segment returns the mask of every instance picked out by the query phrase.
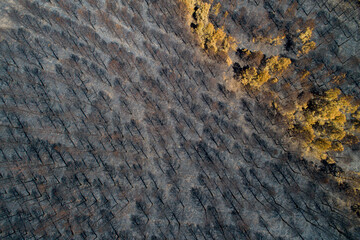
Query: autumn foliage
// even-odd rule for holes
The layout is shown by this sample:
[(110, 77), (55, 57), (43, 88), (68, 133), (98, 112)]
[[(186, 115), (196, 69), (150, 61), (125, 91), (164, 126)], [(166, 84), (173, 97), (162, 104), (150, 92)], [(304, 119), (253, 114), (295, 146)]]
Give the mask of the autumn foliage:
[[(291, 64), (291, 60), (287, 58), (276, 56), (271, 57), (265, 60), (266, 61), (261, 61), (264, 56), (258, 52), (253, 53), (245, 49), (240, 52), (248, 59), (260, 59), (256, 57), (261, 55), (261, 59), (259, 62), (259, 67), (254, 66), (250, 67), (244, 67), (240, 72), (240, 82), (244, 85), (253, 88), (257, 89), (267, 82), (272, 78), (276, 83), (278, 77), (280, 77), (283, 73), (289, 66)], [(252, 64), (255, 65), (257, 64)]]
[(310, 100), (303, 106), (298, 108), (294, 113), (293, 123), (291, 127), (294, 133), (299, 137), (312, 149), (320, 153), (328, 151), (344, 151), (343, 143), (355, 143), (358, 141), (356, 137), (352, 135), (353, 131), (356, 126), (356, 119), (358, 112), (356, 112), (359, 106), (353, 103), (352, 97), (342, 95), (339, 89), (335, 88), (327, 91), (323, 94), (315, 97)]
[(216, 56), (222, 58), (230, 65), (232, 62), (229, 56), (228, 57), (229, 50), (236, 50), (236, 42), (234, 38), (225, 32), (223, 27), (217, 28), (209, 21), (209, 16), (211, 12), (215, 15), (218, 15), (219, 9), (221, 5), (217, 4), (212, 7), (211, 4), (204, 2), (200, 0), (180, 0), (185, 4), (187, 13), (189, 17), (188, 21), (194, 33), (196, 33), (199, 39), (200, 46), (204, 49), (209, 53)]
[(316, 43), (315, 42), (310, 40), (312, 36), (312, 34), (313, 28), (307, 27), (304, 31), (298, 30), (299, 36), (299, 38), (298, 38), (301, 44), (301, 48), (298, 52), (298, 54), (307, 54), (316, 47)]

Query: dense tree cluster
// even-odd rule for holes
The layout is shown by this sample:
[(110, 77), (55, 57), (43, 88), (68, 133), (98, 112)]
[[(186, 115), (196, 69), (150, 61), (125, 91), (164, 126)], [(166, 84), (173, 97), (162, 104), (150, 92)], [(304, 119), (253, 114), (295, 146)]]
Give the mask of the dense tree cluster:
[(235, 50), (237, 45), (235, 39), (231, 36), (225, 32), (223, 27), (217, 28), (210, 22), (209, 18), (209, 14), (212, 12), (213, 15), (218, 15), (221, 4), (212, 5), (201, 0), (181, 0), (182, 3), (186, 5), (186, 10), (185, 14), (191, 16), (190, 25), (193, 30), (198, 36), (201, 48), (205, 49), (210, 54), (218, 56), (227, 62), (230, 66), (232, 62), (230, 57), (228, 56), (229, 50)]
[(235, 77), (237, 79), (245, 86), (256, 89), (258, 89), (267, 82), (272, 79), (272, 82), (277, 82), (279, 78), (289, 66), (291, 64), (291, 60), (284, 57), (274, 56), (267, 58), (259, 51), (252, 52), (247, 49), (238, 49), (237, 54), (246, 64), (250, 64), (242, 68), (236, 64), (234, 65)]
[(343, 146), (341, 141), (347, 136), (350, 138), (357, 138), (352, 135), (354, 126), (351, 124), (352, 116), (356, 117), (355, 113), (360, 106), (353, 104), (351, 96), (341, 96), (341, 91), (338, 89), (330, 89), (322, 95), (316, 96), (307, 102), (307, 104), (297, 109), (292, 113), (294, 121), (292, 127), (295, 133), (301, 134), (304, 138), (305, 142), (309, 144), (310, 147), (315, 148), (321, 152), (332, 151), (343, 151)]

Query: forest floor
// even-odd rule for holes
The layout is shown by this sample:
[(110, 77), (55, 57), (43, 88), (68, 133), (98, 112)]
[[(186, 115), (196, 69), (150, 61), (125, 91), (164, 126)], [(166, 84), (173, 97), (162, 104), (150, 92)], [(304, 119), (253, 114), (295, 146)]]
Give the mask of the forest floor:
[[(356, 239), (360, 239), (360, 222), (349, 203), (353, 196), (347, 195), (319, 161), (303, 158), (284, 127), (276, 125), (258, 100), (242, 89), (236, 92), (229, 91), (224, 80), (233, 75), (233, 68), (208, 56), (196, 43), (190, 29), (183, 20), (178, 1), (84, 0), (6, 0), (0, 2), (0, 228), (0, 239)], [(332, 88), (331, 77), (346, 72), (346, 81), (337, 86), (346, 94), (359, 96), (359, 65), (360, 11), (354, 3), (338, 1), (297, 1), (295, 16), (299, 19), (298, 25), (311, 18), (315, 21), (314, 38), (317, 48), (305, 56), (298, 56), (295, 49), (286, 49), (286, 43), (276, 46), (252, 40), (255, 30), (250, 26), (260, 26), (281, 32), (280, 26), (288, 26), (293, 16), (283, 17), (286, 9), (293, 5), (293, 1), (228, 1), (222, 1), (222, 10), (229, 13), (224, 29), (239, 40), (239, 46), (253, 50), (260, 50), (269, 56), (282, 54), (295, 60), (311, 72), (310, 80), (321, 89)], [(345, 171), (360, 171), (359, 156), (360, 145), (357, 144), (334, 156)], [(289, 77), (279, 80), (279, 87), (287, 80), (295, 89), (297, 84)], [(234, 53), (231, 58), (236, 61), (237, 57)]]

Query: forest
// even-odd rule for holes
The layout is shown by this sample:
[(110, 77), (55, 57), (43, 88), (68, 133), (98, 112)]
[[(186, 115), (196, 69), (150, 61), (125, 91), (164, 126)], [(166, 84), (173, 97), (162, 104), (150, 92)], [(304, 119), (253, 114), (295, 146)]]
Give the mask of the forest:
[(358, 1), (328, 0), (282, 1), (264, 0), (143, 0), (2, 0), (0, 7), (0, 239), (327, 239), (360, 239), (360, 73), (359, 48), (360, 6)]

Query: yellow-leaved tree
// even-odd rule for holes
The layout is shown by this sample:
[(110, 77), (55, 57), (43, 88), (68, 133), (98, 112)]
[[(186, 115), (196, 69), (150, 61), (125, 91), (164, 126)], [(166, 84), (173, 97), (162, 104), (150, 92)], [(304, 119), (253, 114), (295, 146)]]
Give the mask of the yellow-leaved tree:
[[(205, 49), (209, 53), (213, 55), (218, 56), (222, 58), (230, 65), (233, 63), (228, 55), (229, 50), (235, 50), (237, 46), (235, 39), (231, 36), (225, 32), (223, 27), (215, 28), (213, 24), (209, 21), (209, 17), (210, 11), (212, 7), (210, 3), (207, 3), (200, 0), (179, 0), (184, 3), (187, 9), (188, 15), (192, 17), (188, 19), (193, 30), (198, 36), (201, 48)], [(217, 15), (219, 13), (219, 9), (221, 5), (217, 4), (212, 9), (213, 14)]]
[(245, 69), (244, 69), (240, 75), (240, 79), (241, 83), (245, 85), (256, 89), (259, 88), (265, 83), (272, 78), (276, 80), (288, 67), (291, 63), (290, 59), (277, 56), (274, 56), (268, 59), (267, 58), (265, 65), (260, 67), (261, 68), (257, 69), (253, 67)]
[(299, 37), (299, 38), (301, 42), (302, 46), (298, 53), (301, 54), (306, 54), (310, 52), (311, 50), (315, 49), (316, 45), (316, 43), (315, 42), (310, 40), (312, 36), (312, 34), (313, 28), (309, 27), (308, 27), (305, 29), (306, 30), (301, 32), (300, 30), (297, 32), (300, 32)]
[(308, 101), (308, 103), (296, 111), (294, 121), (292, 127), (293, 132), (302, 138), (309, 148), (320, 154), (320, 155), (327, 151), (343, 151), (342, 140), (346, 137), (354, 140), (355, 136), (352, 135), (353, 126), (352, 122), (356, 120), (358, 105), (354, 104), (352, 97), (342, 95), (340, 90), (336, 88), (327, 91), (322, 95), (315, 97)]

